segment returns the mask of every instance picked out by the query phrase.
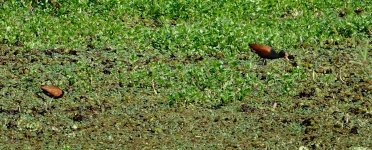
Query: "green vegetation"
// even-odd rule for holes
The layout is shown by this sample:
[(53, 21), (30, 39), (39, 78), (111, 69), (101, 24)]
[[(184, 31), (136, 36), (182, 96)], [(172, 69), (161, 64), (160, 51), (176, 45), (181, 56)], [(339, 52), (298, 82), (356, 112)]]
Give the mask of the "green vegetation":
[[(267, 1), (212, 1), (188, 0), (166, 1), (160, 0), (108, 1), (68, 1), (52, 0), (48, 1), (28, 0), (8, 1), (0, 0), (0, 93), (1, 149), (27, 148), (68, 149), (142, 148), (177, 149), (197, 148), (206, 149), (244, 149), (259, 148), (297, 149), (302, 146), (309, 148), (365, 148), (372, 145), (372, 120), (371, 67), (372, 1), (319, 1), (297, 2), (285, 0), (279, 2)], [(285, 50), (295, 56), (296, 65), (281, 59), (268, 61), (267, 65), (259, 65), (259, 57), (249, 50), (248, 43), (261, 43)], [(52, 99), (41, 93), (40, 85), (53, 84), (64, 89), (65, 95), (59, 99)]]

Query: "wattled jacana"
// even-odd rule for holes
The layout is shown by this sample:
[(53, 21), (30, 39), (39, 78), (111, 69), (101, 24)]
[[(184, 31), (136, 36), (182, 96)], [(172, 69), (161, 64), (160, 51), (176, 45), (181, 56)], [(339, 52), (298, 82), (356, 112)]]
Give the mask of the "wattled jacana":
[(272, 47), (264, 45), (258, 44), (249, 44), (250, 48), (257, 54), (262, 58), (265, 59), (272, 59), (283, 58), (287, 60), (289, 60), (288, 58), (289, 54), (284, 51), (283, 50), (279, 52), (279, 53), (275, 51)]

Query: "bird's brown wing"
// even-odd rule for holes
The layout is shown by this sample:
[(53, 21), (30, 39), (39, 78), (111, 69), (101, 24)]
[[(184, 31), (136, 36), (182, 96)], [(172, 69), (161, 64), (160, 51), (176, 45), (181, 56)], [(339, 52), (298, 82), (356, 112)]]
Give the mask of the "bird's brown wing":
[(263, 57), (268, 57), (270, 55), (272, 48), (269, 46), (258, 44), (251, 44), (249, 45), (252, 50), (260, 56)]

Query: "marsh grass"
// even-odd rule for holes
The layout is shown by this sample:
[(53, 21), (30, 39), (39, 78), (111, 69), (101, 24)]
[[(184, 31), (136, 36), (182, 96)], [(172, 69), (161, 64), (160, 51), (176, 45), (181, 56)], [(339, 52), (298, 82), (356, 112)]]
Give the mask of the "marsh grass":
[[(2, 148), (100, 148), (205, 148), (209, 149), (286, 148), (297, 148), (301, 146), (312, 148), (342, 148), (365, 147), (370, 146), (371, 104), (370, 74), (371, 38), (371, 1), (352, 1), (302, 2), (282, 1), (275, 3), (267, 1), (146, 1), (72, 1), (66, 2), (54, 1), (5, 1), (0, 3), (0, 48), (1, 52), (0, 85), (0, 108)], [(258, 65), (259, 58), (249, 50), (248, 43), (260, 43), (283, 49), (294, 55), (297, 65), (281, 60), (271, 60), (265, 65)], [(40, 93), (40, 85), (53, 84), (64, 89), (66, 93), (62, 99), (53, 100)]]

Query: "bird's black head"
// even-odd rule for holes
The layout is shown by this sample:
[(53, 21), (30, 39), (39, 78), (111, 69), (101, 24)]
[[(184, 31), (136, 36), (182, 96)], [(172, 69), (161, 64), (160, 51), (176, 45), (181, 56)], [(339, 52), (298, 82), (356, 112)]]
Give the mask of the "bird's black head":
[(287, 52), (286, 54), (286, 52), (282, 50), (282, 51), (279, 52), (279, 56), (282, 58), (288, 59), (288, 55), (289, 56)]
[(286, 52), (282, 50), (282, 51), (279, 52), (279, 56), (284, 57), (286, 54)]

